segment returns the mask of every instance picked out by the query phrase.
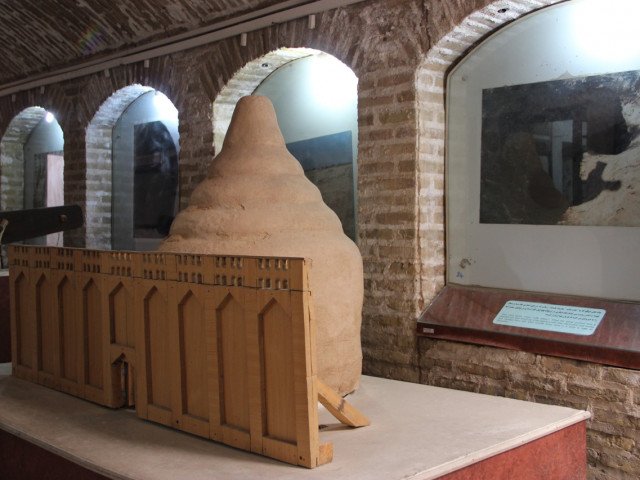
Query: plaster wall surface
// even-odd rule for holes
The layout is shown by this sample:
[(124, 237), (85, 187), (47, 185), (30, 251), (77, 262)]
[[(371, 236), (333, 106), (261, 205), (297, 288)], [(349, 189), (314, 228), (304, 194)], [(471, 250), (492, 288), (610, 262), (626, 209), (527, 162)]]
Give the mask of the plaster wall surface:
[[(288, 63), (270, 74), (256, 89), (253, 93), (269, 97), (273, 104), (278, 118), (278, 122), (286, 143), (294, 142), (350, 130), (357, 141), (357, 96), (356, 87), (357, 81), (346, 66), (326, 55), (312, 55)], [(357, 142), (353, 144), (353, 158), (357, 157)]]
[[(444, 83), (445, 73), (478, 42), (500, 26), (556, 0), (368, 0), (354, 5), (317, 14), (315, 29), (309, 30), (306, 17), (247, 34), (246, 48), (235, 38), (150, 60), (147, 69), (142, 62), (112, 69), (107, 77), (102, 73), (16, 94), (15, 98), (0, 97), (0, 135), (14, 134), (9, 122), (25, 108), (38, 105), (54, 113), (65, 133), (65, 202), (91, 209), (92, 180), (100, 184), (100, 162), (86, 142), (87, 126), (103, 103), (116, 91), (137, 83), (164, 92), (180, 112), (180, 203), (184, 208), (193, 189), (203, 178), (214, 152), (214, 101), (241, 68), (282, 47), (307, 47), (330, 53), (351, 68), (358, 78), (358, 244), (364, 260), (365, 294), (362, 336), (365, 374), (588, 409), (593, 413), (588, 432), (590, 478), (598, 480), (640, 477), (640, 372), (493, 348), (415, 338), (415, 324), (417, 316), (444, 284), (444, 138), (445, 134)], [(109, 228), (110, 220), (105, 212), (82, 229), (64, 234), (67, 246), (101, 245), (103, 232), (99, 227)], [(11, 167), (2, 165), (2, 208), (9, 205), (5, 186)], [(256, 64), (251, 91), (264, 78)]]

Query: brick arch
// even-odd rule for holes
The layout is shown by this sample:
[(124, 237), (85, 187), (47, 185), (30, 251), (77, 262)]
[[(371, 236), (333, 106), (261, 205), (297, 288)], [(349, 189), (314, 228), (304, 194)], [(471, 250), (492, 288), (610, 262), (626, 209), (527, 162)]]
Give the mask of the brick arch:
[(184, 92), (179, 88), (183, 81), (182, 71), (174, 64), (178, 63), (170, 56), (151, 58), (147, 69), (142, 62), (124, 65), (108, 70), (108, 76), (104, 73), (96, 74), (86, 77), (86, 81), (78, 95), (84, 101), (75, 105), (79, 123), (87, 125), (92, 121), (97, 111), (117, 92), (134, 85), (143, 85), (164, 94), (178, 107), (184, 100)]
[(89, 123), (85, 134), (86, 156), (86, 207), (85, 211), (86, 219), (86, 247), (90, 248), (111, 249), (112, 167), (112, 131), (115, 125), (128, 106), (143, 94), (154, 90), (153, 87), (136, 84), (119, 89), (104, 101)]
[(236, 73), (221, 90), (213, 103), (213, 120), (214, 148), (217, 154), (220, 150), (236, 104), (241, 97), (252, 94), (255, 90), (267, 77), (280, 68), (292, 61), (321, 53), (321, 51), (307, 48), (282, 48), (266, 54), (249, 62)]
[(508, 23), (538, 9), (558, 3), (564, 0), (498, 0), (466, 17), (452, 30), (438, 41), (428, 52), (416, 72), (417, 144), (417, 190), (420, 260), (420, 302), (424, 308), (445, 284), (445, 191), (445, 137), (446, 121), (445, 114), (446, 78), (451, 69), (468, 54), (473, 47)]
[[(396, 5), (393, 9), (387, 4), (374, 3), (365, 8), (366, 14), (362, 16), (350, 15), (351, 7), (340, 7), (317, 14), (316, 29), (309, 29), (307, 25), (308, 19), (305, 17), (278, 24), (274, 24), (267, 28), (248, 32), (246, 46), (240, 46), (238, 38), (228, 38), (212, 45), (194, 66), (203, 90), (212, 102), (235, 75), (249, 63), (271, 53), (286, 49), (306, 48), (331, 55), (349, 67), (354, 73), (359, 78), (371, 69), (371, 63), (385, 62), (391, 53), (396, 54), (402, 47), (399, 40), (381, 41), (376, 29), (370, 26), (369, 16), (379, 21), (389, 12), (397, 13), (404, 11), (404, 5)], [(365, 41), (353, 42), (353, 35), (355, 31), (367, 33)], [(370, 51), (376, 51), (376, 55), (371, 55)]]
[(0, 210), (19, 210), (24, 208), (24, 145), (34, 128), (45, 118), (46, 110), (42, 106), (26, 107), (11, 120), (0, 142)]

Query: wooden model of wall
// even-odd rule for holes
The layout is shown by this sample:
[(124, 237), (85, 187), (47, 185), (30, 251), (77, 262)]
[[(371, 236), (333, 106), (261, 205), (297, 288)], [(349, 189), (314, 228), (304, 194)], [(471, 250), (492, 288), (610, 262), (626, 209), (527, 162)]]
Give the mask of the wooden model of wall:
[(314, 329), (305, 259), (101, 251), (48, 247), (9, 246), (13, 368), (14, 375), (112, 408), (134, 404), (140, 417), (253, 452), (311, 468), (332, 460), (332, 444), (319, 445), (317, 412), (318, 388), (325, 388), (315, 377)]

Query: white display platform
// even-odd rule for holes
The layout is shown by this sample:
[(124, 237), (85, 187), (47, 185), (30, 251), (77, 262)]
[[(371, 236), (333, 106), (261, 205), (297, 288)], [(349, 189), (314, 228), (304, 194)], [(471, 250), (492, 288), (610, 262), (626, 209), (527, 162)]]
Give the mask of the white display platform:
[(433, 479), (588, 419), (589, 412), (364, 376), (359, 390), (348, 400), (371, 419), (373, 425), (358, 429), (343, 427), (320, 406), (321, 442), (330, 441), (334, 443), (334, 459), (332, 463), (311, 470), (282, 463), (138, 419), (132, 410), (111, 410), (50, 389), (10, 377), (10, 364), (0, 364), (0, 428), (109, 478), (132, 480), (172, 480), (185, 477), (191, 480), (236, 479), (307, 479), (326, 478), (352, 480)]

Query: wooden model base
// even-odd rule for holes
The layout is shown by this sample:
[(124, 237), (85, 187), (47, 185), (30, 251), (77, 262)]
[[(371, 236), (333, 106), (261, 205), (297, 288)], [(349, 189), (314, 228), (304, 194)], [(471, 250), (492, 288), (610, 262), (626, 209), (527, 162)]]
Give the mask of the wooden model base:
[(319, 444), (317, 406), (318, 399), (342, 421), (352, 426), (366, 426), (368, 420), (315, 378), (315, 331), (305, 259), (103, 251), (57, 248), (13, 246), (9, 247), (12, 333), (12, 362), (14, 375), (109, 407), (135, 405), (138, 417), (293, 464), (312, 468), (332, 460), (332, 444)]

